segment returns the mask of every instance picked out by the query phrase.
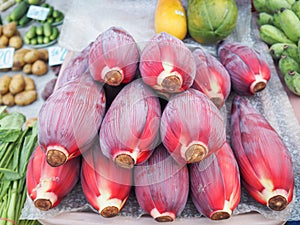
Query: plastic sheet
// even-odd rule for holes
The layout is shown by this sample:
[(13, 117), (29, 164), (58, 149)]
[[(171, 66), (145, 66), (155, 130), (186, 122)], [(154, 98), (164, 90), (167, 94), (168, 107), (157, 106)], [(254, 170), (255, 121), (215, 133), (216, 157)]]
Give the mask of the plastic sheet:
[[(236, 215), (254, 211), (258, 212), (266, 218), (276, 220), (286, 221), (287, 220), (300, 220), (300, 178), (299, 174), (300, 168), (300, 126), (295, 116), (287, 95), (281, 83), (271, 56), (269, 55), (267, 46), (259, 39), (258, 30), (255, 19), (251, 13), (251, 0), (237, 0), (239, 11), (238, 23), (234, 33), (227, 38), (227, 40), (238, 41), (250, 45), (262, 53), (270, 65), (271, 73), (271, 78), (265, 90), (252, 97), (248, 97), (250, 104), (255, 108), (262, 113), (282, 138), (292, 156), (294, 165), (295, 177), (295, 193), (293, 202), (283, 211), (279, 212), (272, 211), (256, 202), (243, 190), (241, 201), (234, 213)], [(153, 21), (154, 1), (150, 0), (139, 1), (129, 0), (125, 1), (119, 0), (91, 0), (87, 3), (82, 1), (74, 0), (70, 7), (69, 12), (66, 17), (59, 44), (64, 47), (73, 51), (78, 51), (82, 49), (95, 39), (98, 34), (112, 25), (117, 25), (121, 26), (133, 35), (137, 42), (144, 42), (150, 38), (154, 33), (152, 21)], [(81, 190), (79, 184), (74, 191), (70, 193), (58, 207), (47, 212), (43, 212), (36, 209), (28, 198), (22, 213), (22, 218), (31, 219), (48, 219), (59, 214), (74, 211), (78, 211), (91, 210), (84, 197)], [(143, 215), (143, 211), (138, 205), (133, 193), (126, 204), (120, 215), (132, 218), (138, 218)], [(189, 200), (187, 205), (180, 218), (195, 218), (201, 216)], [(223, 107), (222, 111), (227, 118), (227, 124), (229, 121), (231, 103), (235, 93), (232, 93)], [(185, 42), (192, 50), (200, 45), (190, 39), (186, 39)], [(210, 53), (216, 55), (216, 45), (204, 46)], [(227, 132), (229, 128), (227, 125)]]
[[(94, 41), (99, 34), (112, 26), (117, 26), (121, 27), (130, 33), (138, 44), (139, 43), (141, 47), (144, 46), (146, 40), (150, 39), (155, 34), (154, 29), (154, 12), (156, 4), (156, 0), (138, 0), (140, 1), (132, 0), (95, 0), (83, 1), (73, 0), (73, 4), (71, 4), (67, 15), (66, 15), (60, 39), (59, 40), (59, 45), (63, 46), (69, 50), (75, 51), (79, 51), (86, 47), (90, 42)], [(76, 35), (74, 35), (74, 31), (76, 31)]]

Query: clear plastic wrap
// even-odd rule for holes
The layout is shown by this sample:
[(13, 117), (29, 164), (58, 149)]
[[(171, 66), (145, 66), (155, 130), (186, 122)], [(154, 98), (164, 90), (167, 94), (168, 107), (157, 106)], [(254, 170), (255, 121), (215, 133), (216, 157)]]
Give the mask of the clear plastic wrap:
[[(295, 177), (295, 193), (293, 202), (284, 210), (280, 212), (272, 211), (266, 207), (259, 204), (252, 199), (243, 188), (241, 201), (233, 214), (242, 214), (254, 211), (259, 213), (269, 219), (285, 221), (288, 220), (300, 220), (300, 178), (299, 174), (300, 168), (300, 127), (290, 102), (278, 75), (275, 65), (268, 51), (267, 45), (262, 42), (259, 37), (258, 28), (256, 24), (256, 18), (251, 15), (251, 0), (236, 0), (239, 11), (238, 22), (234, 33), (227, 38), (227, 40), (238, 41), (244, 43), (253, 47), (262, 53), (269, 65), (271, 70), (271, 78), (265, 90), (255, 95), (247, 98), (252, 106), (262, 113), (282, 138), (292, 156), (294, 165)], [(88, 3), (83, 1), (73, 0), (66, 17), (59, 44), (64, 47), (73, 51), (78, 51), (82, 49), (95, 39), (98, 34), (112, 25), (117, 25), (122, 26), (130, 32), (137, 42), (143, 43), (154, 35), (153, 24), (155, 1), (151, 0), (138, 1), (132, 0), (123, 1), (121, 0), (90, 0)], [(82, 193), (80, 185), (78, 185), (62, 202), (57, 208), (44, 212), (37, 210), (33, 205), (31, 200), (27, 199), (22, 214), (22, 218), (31, 219), (47, 219), (65, 212), (91, 210)], [(120, 215), (129, 218), (139, 218), (144, 214), (143, 210), (139, 207), (133, 194), (132, 193)], [(180, 218), (193, 218), (202, 216), (197, 211), (190, 200), (189, 200)], [(221, 110), (227, 118), (227, 133), (229, 133), (229, 119), (232, 101), (234, 94), (232, 93)], [(199, 44), (190, 39), (183, 40), (191, 50), (199, 46)], [(215, 56), (217, 49), (215, 45), (202, 46)]]
[[(75, 51), (79, 51), (86, 47), (90, 42), (95, 40), (98, 35), (112, 26), (116, 26), (121, 27), (131, 34), (137, 43), (144, 45), (146, 40), (150, 38), (155, 34), (154, 27), (154, 12), (156, 5), (156, 1), (154, 0), (107, 0), (95, 0), (83, 1), (73, 0), (68, 12), (65, 17), (64, 23), (59, 41), (59, 45), (63, 46), (69, 50)], [(76, 35), (72, 34), (76, 31)]]

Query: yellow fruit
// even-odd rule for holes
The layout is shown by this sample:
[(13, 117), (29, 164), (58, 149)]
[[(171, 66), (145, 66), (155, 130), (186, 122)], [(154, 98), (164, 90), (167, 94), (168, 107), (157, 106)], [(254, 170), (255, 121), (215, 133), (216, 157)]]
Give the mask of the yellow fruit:
[(158, 33), (165, 32), (176, 37), (182, 41), (185, 37), (187, 33), (187, 19), (185, 10), (180, 0), (158, 0), (158, 3), (156, 7), (155, 16), (155, 32)]

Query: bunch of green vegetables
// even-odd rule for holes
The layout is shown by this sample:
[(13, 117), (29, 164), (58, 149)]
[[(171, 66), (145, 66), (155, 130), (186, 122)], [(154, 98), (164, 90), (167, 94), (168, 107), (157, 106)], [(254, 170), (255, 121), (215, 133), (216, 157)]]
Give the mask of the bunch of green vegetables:
[(255, 0), (253, 1), (255, 9), (258, 13), (258, 19), (257, 21), (260, 26), (260, 36), (263, 41), (269, 45), (271, 55), (278, 63), (279, 70), (282, 74), (286, 85), (290, 91), (299, 96), (300, 96), (300, 1), (292, 0), (282, 0), (278, 1), (270, 0)]
[(53, 25), (58, 23), (62, 22), (64, 18), (64, 14), (63, 12), (59, 10), (54, 8), (55, 7), (47, 3), (43, 3), (40, 7), (49, 8), (49, 12), (46, 19), (43, 21), (38, 20), (38, 22), (43, 23), (49, 23)]
[(26, 170), (29, 159), (37, 143), (37, 127), (36, 123), (32, 126), (24, 127), (26, 119), (23, 114), (17, 112), (7, 113), (4, 107), (0, 107), (0, 212), (1, 216), (0, 221), (0, 225), (9, 225), (13, 224), (24, 225), (26, 224), (31, 225), (40, 224), (35, 220), (20, 220), (20, 215), (26, 199), (27, 194), (26, 185)]

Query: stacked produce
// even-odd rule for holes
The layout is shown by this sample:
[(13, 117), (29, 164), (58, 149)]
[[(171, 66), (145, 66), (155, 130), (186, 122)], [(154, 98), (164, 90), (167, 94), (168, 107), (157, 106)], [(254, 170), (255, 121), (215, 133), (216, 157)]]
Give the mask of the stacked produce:
[(139, 79), (137, 79), (124, 87), (113, 101), (105, 116), (101, 125), (99, 137), (101, 149), (105, 156), (112, 159), (115, 163), (121, 167), (128, 168), (133, 168), (134, 165), (139, 164), (147, 160), (159, 142), (159, 129), (161, 113), (161, 110), (158, 97), (154, 92)]
[(24, 48), (17, 50), (14, 54), (13, 65), (12, 70), (17, 71), (21, 70), (26, 74), (33, 74), (37, 76), (41, 76), (46, 74), (48, 71), (48, 64), (47, 66), (48, 58), (48, 50), (46, 49), (33, 49)]
[(0, 25), (0, 48), (12, 47), (13, 48), (18, 49), (22, 47), (23, 43), (23, 41), (17, 28), (15, 22), (12, 22), (4, 25)]
[(27, 17), (28, 7), (29, 9), (30, 5), (39, 5), (41, 2), (41, 0), (1, 0), (2, 2), (2, 4), (0, 6), (0, 11), (4, 11), (13, 6), (17, 3), (17, 4), (14, 8), (8, 15), (5, 19), (9, 22), (15, 22), (18, 26), (23, 27), (29, 24), (32, 20), (31, 18)]
[(40, 6), (42, 7), (49, 8), (49, 13), (47, 15), (46, 19), (42, 21), (41, 20), (37, 20), (38, 22), (43, 23), (57, 24), (62, 22), (64, 18), (64, 14), (63, 12), (59, 10), (54, 8), (55, 7), (47, 3), (44, 3)]
[(59, 35), (59, 31), (57, 27), (52, 26), (50, 22), (46, 22), (42, 25), (32, 25), (29, 30), (25, 33), (24, 40), (24, 41), (26, 44), (35, 45), (48, 44), (57, 40)]
[(171, 97), (162, 114), (160, 129), (162, 143), (168, 150), (173, 158), (180, 164), (199, 162), (220, 148), (225, 142), (226, 138), (225, 125), (221, 113), (217, 107), (201, 92), (191, 88), (184, 92)]
[(78, 77), (80, 77), (88, 70), (89, 64), (89, 54), (91, 46), (94, 43), (90, 43), (89, 45), (80, 52), (68, 62), (65, 68), (62, 72), (58, 81), (56, 84), (56, 89), (60, 88), (61, 87), (67, 82)]
[[(130, 34), (121, 28), (112, 27), (102, 33), (71, 60), (66, 69), (58, 78), (57, 85), (40, 110), (38, 124), (38, 148), (44, 164), (51, 169), (59, 170), (82, 157), (81, 184), (86, 198), (92, 207), (103, 217), (117, 216), (125, 205), (130, 193), (131, 187), (135, 185), (134, 193), (141, 208), (159, 222), (173, 221), (179, 216), (184, 208), (188, 197), (190, 183), (193, 203), (201, 214), (213, 220), (227, 219), (232, 215), (240, 200), (241, 194), (240, 176), (247, 191), (256, 201), (276, 211), (282, 210), (291, 202), (293, 186), (293, 168), (285, 146), (280, 137), (260, 114), (247, 109), (247, 114), (233, 103), (231, 144), (226, 138), (225, 121), (220, 111), (229, 94), (251, 97), (266, 88), (270, 77), (270, 70), (262, 55), (248, 46), (232, 42), (221, 43), (218, 53), (219, 59), (200, 49), (190, 51), (180, 39), (164, 32), (155, 35), (141, 51)], [(49, 199), (42, 203), (48, 209), (57, 205), (53, 199), (59, 199), (58, 195), (59, 191), (55, 187), (55, 192), (40, 195), (50, 195)], [(256, 152), (256, 157), (251, 159), (251, 166), (244, 159), (248, 157), (241, 154), (248, 146), (255, 146), (250, 150)], [(278, 146), (278, 154), (286, 157), (279, 163), (269, 151), (271, 145)], [(253, 193), (260, 187), (266, 188), (262, 194), (272, 198), (262, 200)], [(268, 130), (267, 134), (262, 130), (253, 134), (254, 138), (248, 137), (247, 132), (260, 126)], [(282, 166), (272, 174), (267, 167), (272, 164)], [(260, 172), (247, 175), (246, 168)], [(270, 142), (266, 141), (268, 134), (272, 137)], [(256, 186), (252, 187), (251, 180), (256, 181)], [(217, 96), (211, 95), (211, 88)], [(279, 175), (288, 179), (280, 180)], [(29, 171), (27, 180), (31, 179)], [(255, 180), (261, 176), (262, 180)], [(208, 74), (213, 74), (211, 79)]]
[[(17, 4), (14, 8), (8, 15), (5, 19), (9, 22), (15, 22), (18, 26), (23, 27), (29, 24), (33, 21), (36, 21), (42, 23), (47, 23), (56, 25), (62, 22), (64, 18), (64, 13), (57, 9), (56, 9), (51, 5), (47, 3), (44, 3), (40, 5), (41, 2), (40, 0), (18, 0)], [(33, 20), (32, 18), (28, 17), (27, 16), (28, 10), (30, 6), (31, 5), (39, 5), (41, 6), (39, 7), (49, 8), (49, 11), (45, 20)]]
[(27, 25), (32, 19), (27, 17), (27, 11), (30, 5), (30, 4), (25, 1), (21, 1), (23, 2), (18, 3), (16, 7), (10, 12), (6, 19), (9, 22), (15, 22), (16, 24), (17, 25), (22, 27), (23, 26)]
[(279, 69), (283, 75), (283, 79), (288, 89), (293, 93), (300, 96), (300, 71), (299, 67), (300, 63), (300, 52), (299, 48), (300, 28), (300, 1), (289, 1), (285, 0), (279, 1), (266, 1), (254, 0), (254, 5), (257, 12), (258, 10), (258, 17), (257, 21), (260, 26), (260, 36), (263, 41), (269, 45), (270, 51), (271, 54), (278, 64)]
[(33, 79), (29, 77), (26, 77), (21, 74), (16, 74), (12, 76), (8, 75), (5, 75), (0, 78), (0, 103), (1, 105), (12, 106), (16, 105), (23, 106), (28, 105), (32, 103), (37, 100), (37, 93), (35, 83)]
[[(123, 83), (128, 83), (133, 80), (138, 66), (139, 52), (138, 46), (132, 36), (126, 31), (120, 28), (112, 27), (105, 31), (98, 36), (92, 46), (89, 52), (89, 69), (94, 79), (98, 81), (106, 83), (109, 85), (117, 86)], [(120, 54), (121, 51), (124, 54)]]
[(25, 178), (28, 161), (37, 143), (37, 128), (36, 124), (23, 129), (26, 119), (24, 115), (16, 112), (10, 113), (6, 112), (6, 107), (0, 107), (0, 149), (1, 149), (0, 154), (0, 203), (1, 225), (17, 224), (24, 225), (26, 224), (31, 225), (40, 224), (34, 220), (31, 221), (27, 220), (20, 220), (21, 211), (24, 205), (26, 199), (27, 191), (25, 183)]
[[(18, 4), (10, 11), (5, 19), (9, 23), (3, 26), (8, 26), (8, 24), (14, 24), (14, 28), (15, 27), (21, 28), (27, 26), (29, 27), (25, 33), (23, 40), (18, 33), (14, 36), (17, 36), (21, 39), (21, 43), (16, 41), (16, 37), (13, 37), (11, 41), (15, 48), (19, 48), (23, 45), (23, 41), (28, 45), (32, 45), (37, 48), (43, 45), (48, 45), (52, 44), (56, 42), (60, 33), (57, 27), (59, 25), (63, 22), (64, 17), (64, 13), (53, 6), (44, 2), (42, 5), (40, 0), (24, 0), (22, 1), (18, 1)], [(0, 42), (0, 46), (8, 46), (8, 40), (4, 39), (4, 37), (1, 37)], [(40, 13), (44, 7), (50, 10), (47, 12), (46, 19), (42, 18), (43, 13)], [(33, 5), (35, 5), (36, 9), (32, 9)], [(39, 18), (38, 21), (35, 17)], [(1, 31), (0, 35), (1, 36)]]

